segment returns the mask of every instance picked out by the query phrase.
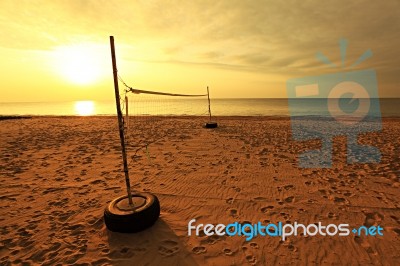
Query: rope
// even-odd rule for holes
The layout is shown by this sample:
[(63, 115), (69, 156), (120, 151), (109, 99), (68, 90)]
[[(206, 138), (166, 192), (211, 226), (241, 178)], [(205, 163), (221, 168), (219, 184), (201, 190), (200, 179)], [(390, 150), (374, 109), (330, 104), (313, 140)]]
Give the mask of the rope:
[(134, 89), (130, 87), (127, 88), (129, 88), (128, 92), (131, 92), (135, 94), (145, 93), (146, 94), (164, 95), (171, 96), (175, 96), (192, 97), (200, 97), (207, 96), (207, 94), (198, 95), (186, 94), (182, 94), (166, 93), (162, 92), (148, 91), (144, 90)]
[(123, 84), (127, 89), (125, 91), (125, 96), (127, 92), (131, 92), (135, 94), (141, 94), (139, 93), (149, 94), (162, 95), (170, 96), (174, 96), (193, 97), (199, 97), (208, 96), (208, 94), (179, 94), (169, 93), (150, 91), (144, 90), (134, 89), (126, 84), (120, 75), (118, 75), (118, 78)]

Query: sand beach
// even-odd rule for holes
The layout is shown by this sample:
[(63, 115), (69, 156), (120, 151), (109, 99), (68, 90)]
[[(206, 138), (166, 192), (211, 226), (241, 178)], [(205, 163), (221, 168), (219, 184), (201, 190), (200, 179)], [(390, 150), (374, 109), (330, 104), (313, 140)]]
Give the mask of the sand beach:
[[(400, 265), (400, 118), (384, 118), (381, 132), (363, 134), (359, 143), (372, 144), (381, 150), (382, 160), (377, 164), (346, 164), (346, 137), (334, 138), (332, 169), (303, 169), (298, 167), (297, 155), (300, 151), (319, 145), (314, 142), (297, 142), (292, 139), (289, 118), (269, 117), (216, 117), (220, 127), (211, 130), (203, 128), (205, 117), (182, 117), (154, 119), (144, 127), (129, 131), (129, 153), (129, 168), (133, 190), (155, 193), (161, 204), (161, 216), (151, 229), (135, 234), (112, 233), (106, 229), (103, 219), (104, 208), (112, 199), (125, 193), (125, 187), (116, 117), (33, 117), (21, 119), (0, 120), (0, 265), (259, 265)], [(248, 241), (242, 236), (208, 236), (201, 232), (199, 236), (188, 236), (188, 222), (195, 218), (197, 223), (278, 223), (346, 223), (352, 226), (382, 226), (383, 236), (358, 236), (351, 233), (347, 236), (289, 236), (283, 241), (280, 237), (258, 236)], [(146, 137), (152, 142), (147, 149), (134, 149)]]

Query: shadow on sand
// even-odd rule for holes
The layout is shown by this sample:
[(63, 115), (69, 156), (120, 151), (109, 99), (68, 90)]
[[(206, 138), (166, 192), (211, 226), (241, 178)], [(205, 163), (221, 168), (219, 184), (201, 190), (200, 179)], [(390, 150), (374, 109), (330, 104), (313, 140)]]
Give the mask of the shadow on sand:
[(152, 227), (144, 231), (132, 234), (125, 234), (112, 232), (107, 229), (107, 233), (109, 246), (108, 262), (114, 265), (198, 265), (192, 257), (192, 253), (186, 250), (186, 248), (180, 239), (164, 220), (161, 217)]

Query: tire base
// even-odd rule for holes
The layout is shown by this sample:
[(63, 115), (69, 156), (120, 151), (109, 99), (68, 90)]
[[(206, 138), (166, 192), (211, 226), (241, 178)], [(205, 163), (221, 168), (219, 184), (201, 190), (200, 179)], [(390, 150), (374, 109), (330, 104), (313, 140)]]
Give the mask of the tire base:
[(205, 128), (217, 128), (218, 126), (217, 122), (208, 122), (205, 124)]
[(127, 208), (125, 202), (129, 201), (127, 195), (119, 197), (111, 201), (104, 211), (104, 221), (108, 230), (115, 232), (126, 233), (135, 233), (146, 229), (152, 226), (157, 220), (160, 214), (160, 204), (158, 198), (154, 195), (150, 193), (132, 193), (133, 202), (143, 202), (136, 207)]

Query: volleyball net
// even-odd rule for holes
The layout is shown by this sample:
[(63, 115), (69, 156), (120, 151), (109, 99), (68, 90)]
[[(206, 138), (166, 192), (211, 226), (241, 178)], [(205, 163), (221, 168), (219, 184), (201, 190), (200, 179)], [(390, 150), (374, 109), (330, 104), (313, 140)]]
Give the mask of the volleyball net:
[(204, 94), (187, 94), (145, 90), (133, 88), (129, 86), (120, 78), (120, 82), (125, 86), (125, 92), (120, 98), (124, 116), (124, 128), (125, 144), (128, 156), (128, 164), (131, 172), (135, 175), (143, 176), (144, 173), (152, 173), (151, 176), (156, 175), (157, 169), (161, 169), (164, 164), (170, 162), (175, 166), (168, 169), (162, 169), (163, 175), (183, 175), (176, 171), (176, 165), (181, 166), (194, 164), (193, 159), (188, 156), (181, 156), (188, 153), (185, 148), (195, 153), (201, 153), (203, 149), (201, 145), (190, 143), (190, 139), (200, 137), (199, 132), (203, 130), (204, 125), (211, 118), (208, 87)]

